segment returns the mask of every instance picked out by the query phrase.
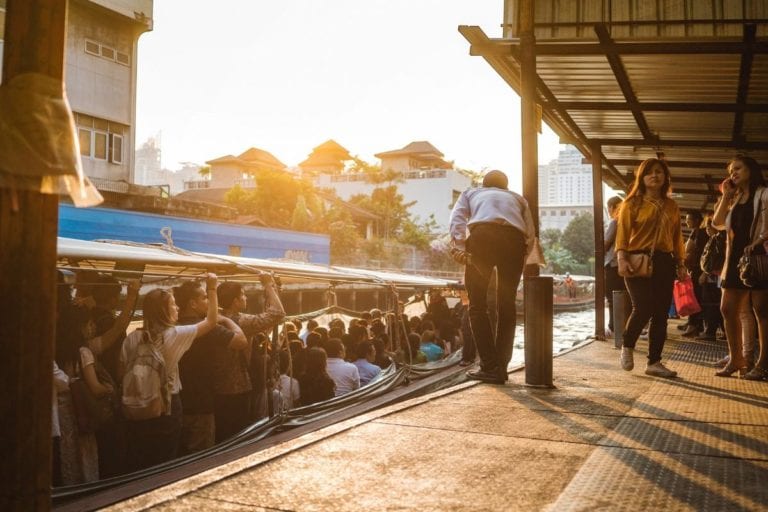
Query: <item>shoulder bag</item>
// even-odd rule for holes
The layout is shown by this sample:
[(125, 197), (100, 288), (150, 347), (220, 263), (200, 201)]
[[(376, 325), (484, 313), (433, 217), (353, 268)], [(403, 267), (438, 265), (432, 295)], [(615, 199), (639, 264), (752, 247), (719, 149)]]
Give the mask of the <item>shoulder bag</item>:
[[(652, 260), (656, 245), (662, 228), (660, 226), (656, 233), (650, 253), (646, 252), (626, 253), (627, 261), (634, 270), (632, 273), (626, 273), (618, 272), (623, 277), (631, 277), (629, 278), (643, 277), (647, 278), (652, 276), (653, 270), (653, 265)], [(662, 210), (660, 207), (656, 206), (658, 211), (654, 224), (658, 224), (659, 219), (661, 218)]]
[[(738, 263), (739, 278), (747, 287), (752, 287), (762, 282), (768, 281), (768, 255), (764, 254), (743, 254)], [(750, 232), (750, 244), (753, 238), (757, 223), (753, 220)], [(762, 210), (762, 196), (765, 192), (765, 188), (761, 192), (761, 197), (759, 202)], [(758, 211), (755, 218), (760, 215), (760, 211)]]

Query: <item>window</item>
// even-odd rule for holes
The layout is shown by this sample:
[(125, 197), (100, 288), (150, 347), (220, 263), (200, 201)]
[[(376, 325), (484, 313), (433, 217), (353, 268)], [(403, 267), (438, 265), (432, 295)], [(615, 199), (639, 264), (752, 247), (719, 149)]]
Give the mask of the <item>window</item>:
[(107, 161), (119, 165), (123, 165), (123, 149), (126, 126), (121, 124), (78, 113), (73, 113), (78, 127), (78, 138), (80, 146), (80, 153), (85, 157)]
[(81, 155), (87, 156), (91, 156), (91, 131), (83, 128), (78, 128), (78, 135)]
[(111, 153), (110, 158), (110, 162), (118, 164), (122, 164), (122, 154), (123, 136), (115, 134), (110, 134), (111, 143), (110, 144), (110, 149)]
[(85, 42), (85, 52), (91, 55), (105, 59), (126, 66), (130, 66), (130, 54), (118, 51), (114, 48), (102, 44), (95, 41), (86, 39)]
[(100, 46), (99, 44), (89, 40), (85, 40), (85, 52), (96, 56), (100, 56)]
[(93, 158), (101, 160), (107, 160), (107, 146), (108, 134), (104, 132), (94, 132), (94, 145)]
[(232, 245), (228, 245), (228, 255), (233, 256), (241, 256), (241, 246)]
[(105, 46), (101, 46), (101, 56), (109, 60), (115, 60), (115, 50), (111, 48)]

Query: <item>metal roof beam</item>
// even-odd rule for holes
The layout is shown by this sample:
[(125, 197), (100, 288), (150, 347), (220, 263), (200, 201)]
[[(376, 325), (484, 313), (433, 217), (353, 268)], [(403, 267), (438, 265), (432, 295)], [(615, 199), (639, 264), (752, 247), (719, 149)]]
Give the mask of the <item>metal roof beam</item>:
[[(725, 170), (725, 164), (721, 162), (705, 161), (686, 161), (664, 160), (670, 168), (708, 169), (712, 169)], [(609, 163), (619, 166), (639, 166), (643, 159), (609, 159)], [(583, 160), (582, 163), (587, 164), (591, 162)]]
[[(746, 101), (740, 104), (728, 103), (679, 103), (637, 102), (638, 103), (620, 102), (563, 101), (558, 104), (566, 110), (607, 111), (629, 111), (636, 108), (645, 111), (686, 112), (715, 112), (738, 113), (768, 113), (768, 104), (747, 104)], [(544, 103), (542, 107), (549, 107), (549, 103)]]
[(654, 148), (661, 147), (687, 147), (718, 148), (744, 150), (764, 150), (768, 149), (768, 143), (764, 142), (747, 142), (727, 140), (707, 140), (667, 139), (663, 140), (625, 139), (591, 139), (605, 146), (644, 147)]
[[(755, 41), (756, 25), (752, 24), (744, 25), (744, 43), (746, 47), (745, 51), (742, 55), (740, 66), (739, 79), (736, 102), (737, 106), (743, 106), (746, 104), (750, 81), (754, 54), (752, 48)], [(732, 133), (733, 141), (744, 140), (743, 128), (744, 118), (744, 111), (738, 111), (735, 116)]]
[[(731, 41), (691, 40), (686, 42), (674, 41), (640, 42), (618, 42), (614, 41), (616, 54), (625, 55), (714, 54), (743, 54), (748, 51), (758, 53), (768, 53), (768, 42), (761, 41), (748, 45), (743, 41)], [(570, 41), (560, 41), (548, 42), (536, 41), (536, 56), (604, 55), (604, 50), (601, 43)], [(470, 45), (470, 56), (498, 56), (511, 55), (519, 49), (519, 39), (488, 39), (488, 42)]]
[(643, 137), (648, 140), (656, 139), (648, 125), (642, 110), (638, 108), (638, 101), (622, 61), (615, 48), (615, 45), (608, 31), (607, 27), (603, 24), (598, 24), (593, 27), (603, 48), (616, 80), (629, 106), (630, 105), (633, 116)]

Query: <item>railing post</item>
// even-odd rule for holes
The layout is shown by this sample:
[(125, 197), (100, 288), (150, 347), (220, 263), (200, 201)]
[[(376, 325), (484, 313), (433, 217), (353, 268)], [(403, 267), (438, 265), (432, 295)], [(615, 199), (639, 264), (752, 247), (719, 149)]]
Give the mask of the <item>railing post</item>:
[(528, 386), (552, 388), (553, 384), (553, 281), (552, 277), (528, 276), (524, 278), (524, 319), (525, 341), (524, 349), (525, 355), (525, 382)]

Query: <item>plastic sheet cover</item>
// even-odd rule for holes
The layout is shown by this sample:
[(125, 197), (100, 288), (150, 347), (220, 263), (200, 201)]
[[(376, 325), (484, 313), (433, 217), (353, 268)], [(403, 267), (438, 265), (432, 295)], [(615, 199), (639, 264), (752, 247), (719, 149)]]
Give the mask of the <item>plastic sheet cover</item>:
[(61, 81), (36, 73), (24, 73), (16, 76), (0, 85), (0, 187), (12, 189), (34, 190), (48, 194), (67, 194), (77, 207), (92, 206), (102, 202), (103, 198), (83, 173), (78, 139), (74, 120)]

